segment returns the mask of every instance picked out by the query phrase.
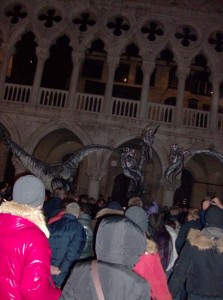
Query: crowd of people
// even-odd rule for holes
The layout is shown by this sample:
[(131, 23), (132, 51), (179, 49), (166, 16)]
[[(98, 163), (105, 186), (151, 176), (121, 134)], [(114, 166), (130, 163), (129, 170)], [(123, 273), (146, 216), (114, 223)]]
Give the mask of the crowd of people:
[(223, 300), (223, 204), (219, 198), (201, 200), (201, 207), (182, 208), (178, 206), (169, 207), (161, 207), (155, 201), (145, 204), (140, 197), (133, 197), (128, 200), (127, 207), (122, 207), (118, 201), (110, 198), (106, 201), (102, 195), (97, 200), (86, 194), (78, 195), (68, 194), (61, 188), (57, 188), (51, 193), (47, 192), (41, 180), (32, 175), (26, 175), (18, 178), (11, 188), (5, 181), (0, 183), (0, 298), (4, 300), (52, 300), (56, 299), (69, 300), (149, 300)]

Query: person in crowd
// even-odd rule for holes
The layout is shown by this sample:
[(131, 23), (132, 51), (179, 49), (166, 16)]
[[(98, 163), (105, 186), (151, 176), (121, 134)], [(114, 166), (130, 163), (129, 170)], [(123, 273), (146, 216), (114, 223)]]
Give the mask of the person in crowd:
[(91, 217), (92, 210), (92, 206), (89, 204), (82, 204), (80, 207), (81, 210), (78, 220), (83, 227), (84, 227), (86, 235), (86, 240), (84, 248), (81, 253), (80, 259), (86, 259), (93, 256), (93, 233), (90, 227)]
[(164, 271), (167, 269), (172, 249), (172, 241), (169, 233), (166, 228), (164, 223), (163, 214), (159, 212), (160, 213), (155, 213), (150, 215), (149, 218), (149, 222), (148, 231), (151, 236), (156, 243), (158, 247), (158, 251)]
[(128, 207), (133, 205), (137, 205), (141, 207), (143, 207), (143, 202), (141, 198), (139, 197), (133, 197), (129, 199), (128, 202)]
[(0, 274), (0, 298), (6, 300), (28, 300), (33, 299), (50, 300), (59, 299), (61, 291), (55, 287), (50, 272), (50, 267), (51, 251), (48, 239), (49, 237), (49, 232), (46, 226), (44, 217), (41, 211), (45, 196), (45, 188), (43, 184), (39, 179), (32, 175), (27, 175), (19, 178), (15, 183), (13, 189), (13, 201), (5, 201), (0, 207)]
[(11, 194), (11, 186), (6, 182), (2, 181), (1, 183), (0, 181), (0, 205), (3, 201), (7, 200), (11, 200), (12, 199)]
[(94, 206), (94, 216), (92, 217), (96, 217), (97, 214), (101, 209), (106, 207), (106, 200), (103, 198), (99, 198), (96, 202)]
[(170, 206), (168, 220), (174, 221), (176, 225), (176, 228), (175, 229), (177, 233), (179, 232), (181, 225), (180, 221), (181, 217), (182, 209), (178, 206), (172, 206), (171, 208)]
[(86, 204), (88, 203), (89, 199), (89, 195), (87, 194), (81, 194), (79, 197), (78, 203), (79, 205)]
[(207, 198), (203, 199), (201, 203), (200, 218), (201, 226), (204, 227), (205, 225), (205, 215), (206, 211), (209, 207), (211, 205), (215, 205), (222, 209), (223, 209), (223, 204), (221, 200), (217, 197), (213, 197), (211, 198)]
[(186, 221), (181, 227), (178, 234), (175, 244), (178, 255), (186, 242), (186, 240), (188, 233), (192, 228), (195, 229), (201, 229), (201, 226), (199, 214), (199, 209), (197, 208), (191, 208), (188, 210), (188, 214), (186, 220)]
[[(139, 260), (134, 267), (133, 270), (135, 272), (146, 280), (149, 284), (151, 292), (151, 299), (158, 300), (171, 300), (172, 298), (170, 293), (168, 289), (167, 280), (165, 273), (162, 267), (159, 255), (157, 250), (157, 246), (155, 242), (147, 236), (147, 248), (145, 253), (143, 253)], [(148, 219), (147, 215), (145, 211), (142, 207), (136, 206), (129, 206), (125, 211), (125, 216), (131, 219), (135, 224), (139, 226), (142, 231), (147, 235), (148, 223)]]
[(54, 222), (59, 220), (66, 212), (66, 206), (70, 203), (77, 203), (75, 202), (74, 202), (73, 198), (64, 198), (64, 199), (62, 202), (61, 200), (60, 209), (57, 210), (57, 214), (56, 214), (49, 219), (47, 223), (48, 223), (48, 225)]
[(105, 300), (112, 300), (116, 299), (125, 300), (150, 300), (149, 284), (145, 280), (132, 271), (133, 267), (137, 262), (142, 254), (146, 251), (146, 240), (145, 235), (140, 228), (129, 219), (128, 217), (114, 215), (103, 218), (99, 225), (96, 237), (96, 254), (97, 260), (82, 262), (76, 264), (62, 292), (61, 300), (84, 300), (88, 299), (95, 300), (99, 299), (97, 295), (99, 288), (94, 282), (94, 281), (98, 272), (99, 281), (103, 295)]
[(5, 192), (7, 188), (7, 184), (4, 182), (0, 182), (0, 205), (5, 199)]
[(58, 220), (54, 222), (49, 225), (50, 237), (49, 241), (52, 250), (51, 267), (51, 274), (52, 272), (54, 282), (57, 287), (62, 288), (68, 275), (70, 270), (73, 265), (80, 257), (85, 245), (86, 238), (86, 234), (84, 229), (82, 225), (78, 222), (78, 218), (80, 213), (80, 206), (74, 202), (67, 204), (65, 214)]
[(178, 255), (176, 248), (176, 245), (175, 245), (178, 234), (178, 233), (176, 230), (176, 223), (173, 221), (166, 219), (165, 222), (165, 227), (169, 234), (171, 238), (171, 246), (172, 246), (170, 250), (170, 254), (169, 256), (168, 263), (167, 267), (165, 271), (166, 273), (167, 279), (171, 276), (176, 259), (177, 261)]
[(175, 265), (174, 270), (169, 282), (169, 288), (172, 294), (173, 298), (175, 298), (186, 282), (186, 292), (187, 290), (189, 300), (223, 300), (223, 294), (222, 282), (223, 274), (223, 228), (222, 230), (223, 222), (223, 209), (222, 209), (215, 205), (210, 205), (205, 214), (206, 226), (201, 231), (196, 229), (191, 229), (188, 235), (188, 240), (187, 242), (181, 251), (180, 255)]
[(43, 209), (43, 211), (47, 221), (52, 217), (58, 214), (58, 213), (61, 209), (61, 204), (64, 199), (65, 197), (66, 199), (66, 194), (63, 188), (56, 188), (53, 192), (53, 196), (48, 200), (44, 202)]
[[(91, 220), (90, 227), (92, 229), (94, 237), (95, 235), (96, 237), (96, 232), (99, 224), (102, 219), (106, 216), (111, 215), (123, 215), (124, 213), (124, 211), (121, 205), (118, 201), (112, 200), (107, 203), (106, 207), (104, 207), (99, 210), (98, 211), (94, 219)], [(95, 238), (94, 241), (95, 243)]]

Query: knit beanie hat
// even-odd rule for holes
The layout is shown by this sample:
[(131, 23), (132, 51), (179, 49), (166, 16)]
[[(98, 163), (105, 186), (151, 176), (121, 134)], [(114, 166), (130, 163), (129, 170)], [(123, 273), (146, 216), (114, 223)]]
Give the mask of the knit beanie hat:
[(205, 220), (208, 225), (221, 226), (223, 226), (223, 209), (221, 209), (218, 207), (214, 205), (211, 205), (207, 210), (205, 214)]
[(106, 207), (111, 209), (122, 210), (123, 210), (122, 206), (121, 205), (118, 201), (113, 200), (109, 202), (108, 202)]
[(80, 207), (77, 203), (73, 202), (74, 203), (69, 203), (66, 207), (66, 213), (69, 214), (70, 214), (76, 217), (80, 212)]
[(132, 220), (132, 221), (140, 227), (143, 232), (146, 232), (148, 229), (148, 217), (144, 209), (138, 206), (131, 206), (127, 208), (125, 212), (125, 216)]
[(20, 204), (24, 204), (29, 205), (33, 207), (37, 207), (42, 206), (45, 198), (45, 188), (41, 180), (40, 180), (36, 177), (33, 175), (26, 175), (21, 177), (14, 183), (12, 196), (14, 201)]

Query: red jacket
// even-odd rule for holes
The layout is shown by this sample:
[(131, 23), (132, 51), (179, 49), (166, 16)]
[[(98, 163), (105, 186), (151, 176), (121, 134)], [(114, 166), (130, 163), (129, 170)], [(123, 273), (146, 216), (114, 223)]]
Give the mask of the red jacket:
[(161, 264), (160, 259), (158, 252), (154, 253), (150, 253), (146, 252), (146, 253), (142, 255), (137, 263), (134, 267), (133, 271), (135, 272), (146, 280), (149, 284), (151, 291), (151, 298), (154, 300), (172, 300), (172, 297), (169, 291), (167, 283), (167, 279), (165, 273)]
[(48, 235), (48, 231), (45, 225), (41, 212), (28, 206), (18, 204), (12, 201), (3, 203), (0, 207), (0, 292), (0, 298), (6, 300), (40, 300), (56, 300), (60, 298), (61, 291), (55, 288), (50, 273), (50, 263), (51, 251), (47, 237)]

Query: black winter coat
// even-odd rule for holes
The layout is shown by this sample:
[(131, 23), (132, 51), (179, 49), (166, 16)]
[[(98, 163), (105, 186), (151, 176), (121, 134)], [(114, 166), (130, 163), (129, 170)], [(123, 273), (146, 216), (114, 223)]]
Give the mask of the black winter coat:
[(170, 279), (169, 286), (170, 291), (175, 298), (179, 292), (184, 286), (185, 281), (186, 283), (186, 291), (188, 292), (190, 300), (190, 295), (197, 295), (205, 299), (213, 299), (218, 298), (223, 299), (223, 230), (216, 227), (210, 227), (206, 226), (202, 231), (191, 229), (188, 235), (188, 241), (183, 248), (174, 269), (173, 274)]

